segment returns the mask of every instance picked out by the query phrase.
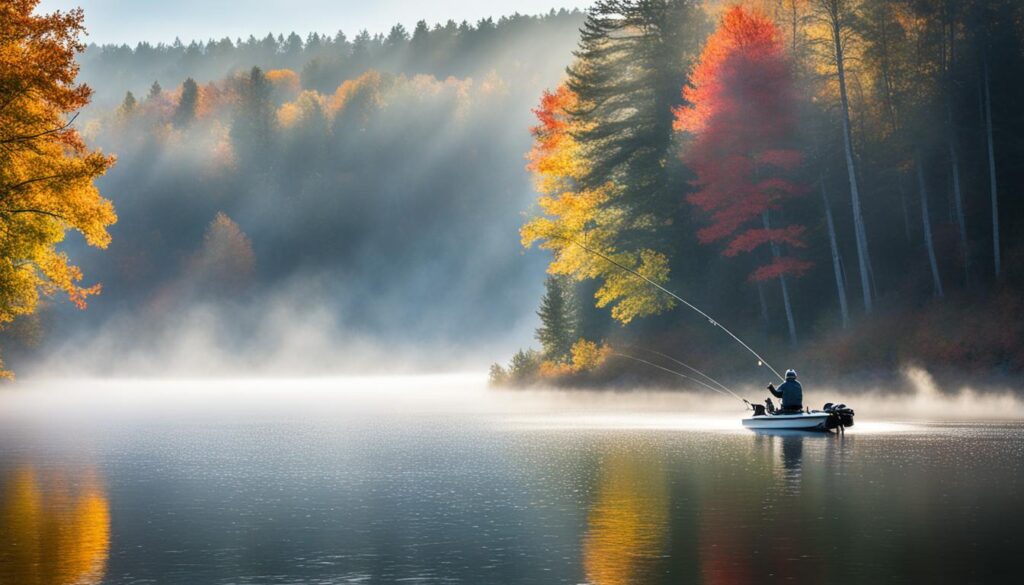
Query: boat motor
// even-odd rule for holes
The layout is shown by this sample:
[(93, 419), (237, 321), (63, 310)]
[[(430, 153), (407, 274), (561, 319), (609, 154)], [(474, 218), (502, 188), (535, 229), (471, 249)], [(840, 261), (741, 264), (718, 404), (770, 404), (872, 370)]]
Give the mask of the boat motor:
[(830, 403), (826, 403), (822, 410), (830, 414), (827, 424), (828, 428), (833, 429), (837, 428), (842, 430), (846, 427), (852, 427), (854, 423), (854, 413), (853, 409), (842, 403), (836, 404)]

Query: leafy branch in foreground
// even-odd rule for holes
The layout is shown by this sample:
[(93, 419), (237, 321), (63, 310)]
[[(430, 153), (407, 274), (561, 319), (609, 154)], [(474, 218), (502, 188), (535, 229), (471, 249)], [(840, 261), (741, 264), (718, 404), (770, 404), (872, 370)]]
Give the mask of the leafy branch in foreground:
[[(105, 249), (111, 238), (106, 228), (117, 220), (112, 203), (102, 197), (92, 182), (114, 163), (113, 157), (89, 150), (73, 125), (77, 111), (89, 103), (91, 88), (74, 82), (78, 71), (74, 56), (84, 48), (79, 38), (84, 31), (81, 9), (44, 15), (33, 14), (39, 0), (12, 0), (0, 8), (0, 327), (36, 311), (41, 298), (63, 292), (78, 308), (85, 308), (87, 298), (100, 292), (100, 285), (82, 286), (83, 274), (58, 247), (69, 229), (78, 231), (89, 245)], [(13, 376), (0, 365), (0, 377)]]

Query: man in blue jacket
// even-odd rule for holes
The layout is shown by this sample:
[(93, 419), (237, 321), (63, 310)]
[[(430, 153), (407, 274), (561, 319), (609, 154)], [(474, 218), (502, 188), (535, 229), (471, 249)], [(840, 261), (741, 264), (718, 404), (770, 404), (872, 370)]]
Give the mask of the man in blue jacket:
[(803, 411), (802, 396), (802, 386), (797, 380), (797, 375), (794, 369), (788, 369), (785, 374), (786, 380), (777, 390), (773, 384), (768, 384), (767, 389), (776, 397), (782, 399), (781, 408), (781, 414), (793, 414)]

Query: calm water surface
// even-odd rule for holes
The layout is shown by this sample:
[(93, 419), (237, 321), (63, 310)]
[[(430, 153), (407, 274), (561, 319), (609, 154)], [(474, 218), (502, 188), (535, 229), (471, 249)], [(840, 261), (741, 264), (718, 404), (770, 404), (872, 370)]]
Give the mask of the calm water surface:
[(715, 413), (693, 415), (691, 401), (671, 396), (645, 397), (599, 394), (494, 393), (474, 379), (436, 377), (318, 381), (29, 383), (0, 394), (0, 585), (126, 584), (556, 583), (607, 585), (681, 583), (1000, 583), (1018, 579), (1024, 517), (1024, 428), (1020, 420), (953, 422), (874, 420), (860, 407), (856, 426), (845, 435), (755, 434), (738, 426), (742, 412), (725, 403)]

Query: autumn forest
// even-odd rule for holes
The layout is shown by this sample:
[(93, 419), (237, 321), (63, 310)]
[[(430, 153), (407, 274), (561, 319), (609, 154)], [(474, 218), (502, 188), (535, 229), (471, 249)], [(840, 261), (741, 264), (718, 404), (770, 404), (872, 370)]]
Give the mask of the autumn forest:
[[(38, 14), (34, 0), (4, 2), (0, 41), (0, 211), (5, 225), (0, 273), (0, 344), (8, 371), (68, 368), (103, 373), (142, 369), (293, 366), (305, 372), (399, 359), (427, 369), (490, 363), (494, 384), (594, 385), (673, 382), (661, 373), (615, 357), (626, 347), (683, 355), (727, 378), (741, 356), (734, 345), (655, 285), (677, 292), (773, 356), (831, 378), (895, 372), (908, 363), (999, 377), (1024, 371), (1024, 149), (1024, 7), (1011, 0), (750, 0), (732, 3), (689, 0), (599, 0), (585, 11), (394, 27), (385, 32), (286, 33), (136, 46), (86, 43), (82, 12)], [(324, 346), (345, 348), (330, 364)]]
[(695, 315), (657, 285), (686, 292), (699, 305), (738, 324), (763, 346), (821, 377), (897, 370), (908, 362), (936, 369), (1019, 371), (1022, 365), (1021, 245), (1012, 239), (1023, 209), (1009, 186), (1019, 183), (1021, 117), (1012, 106), (1021, 97), (1022, 35), (1020, 6), (1010, 2), (792, 0), (707, 7), (685, 2), (597, 2), (589, 13), (563, 83), (545, 93), (538, 105), (528, 166), (540, 194), (537, 213), (521, 227), (523, 244), (552, 251), (538, 335), (542, 350), (517, 352), (508, 367), (493, 366), (494, 380), (597, 380), (628, 375), (616, 347), (699, 357), (725, 371), (721, 350)]

